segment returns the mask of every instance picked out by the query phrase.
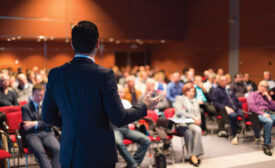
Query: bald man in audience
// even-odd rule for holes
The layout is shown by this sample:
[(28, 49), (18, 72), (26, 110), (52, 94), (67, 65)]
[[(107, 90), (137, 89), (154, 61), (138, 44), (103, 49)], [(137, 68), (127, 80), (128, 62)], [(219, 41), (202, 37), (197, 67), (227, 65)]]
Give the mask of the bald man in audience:
[(249, 111), (257, 114), (260, 121), (263, 124), (264, 128), (264, 136), (263, 134), (264, 141), (263, 150), (266, 155), (272, 156), (271, 143), (271, 134), (272, 128), (275, 124), (275, 103), (273, 102), (271, 97), (268, 92), (268, 82), (264, 80), (260, 82), (258, 86), (258, 90), (249, 94), (247, 101), (248, 105), (248, 109)]
[(19, 105), (17, 100), (16, 98), (16, 94), (12, 91), (9, 89), (10, 79), (9, 75), (5, 74), (0, 74), (0, 107), (3, 106), (15, 106)]
[(273, 89), (275, 86), (275, 81), (271, 79), (271, 72), (269, 71), (264, 71), (264, 72), (263, 76), (265, 81), (267, 81), (269, 88), (269, 89)]
[(17, 77), (18, 82), (18, 86), (13, 89), (16, 94), (17, 98), (18, 103), (19, 102), (23, 101), (27, 101), (29, 100), (31, 95), (32, 95), (32, 86), (33, 88), (32, 84), (28, 83), (26, 76), (23, 74), (19, 74)]

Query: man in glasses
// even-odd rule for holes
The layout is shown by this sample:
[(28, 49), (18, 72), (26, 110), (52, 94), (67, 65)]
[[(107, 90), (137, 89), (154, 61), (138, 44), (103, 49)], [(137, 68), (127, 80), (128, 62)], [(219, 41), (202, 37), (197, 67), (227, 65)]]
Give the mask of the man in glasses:
[(263, 149), (265, 154), (271, 156), (272, 156), (272, 153), (270, 145), (271, 143), (271, 135), (272, 127), (275, 123), (275, 103), (273, 102), (271, 97), (268, 92), (268, 82), (264, 80), (260, 82), (258, 86), (258, 90), (249, 94), (247, 101), (248, 105), (248, 110), (257, 114), (260, 122), (263, 124), (264, 128), (264, 134), (263, 136), (264, 140), (264, 144)]

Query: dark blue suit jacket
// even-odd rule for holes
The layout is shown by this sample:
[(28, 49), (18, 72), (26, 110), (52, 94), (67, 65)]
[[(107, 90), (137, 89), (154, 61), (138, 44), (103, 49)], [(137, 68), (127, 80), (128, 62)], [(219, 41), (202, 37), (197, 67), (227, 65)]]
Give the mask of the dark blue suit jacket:
[(100, 167), (109, 167), (117, 162), (117, 156), (112, 123), (113, 124), (120, 127), (141, 118), (147, 114), (147, 109), (145, 104), (141, 103), (129, 109), (125, 110), (118, 95), (116, 79), (113, 71), (104, 68), (96, 64), (91, 60), (87, 58), (74, 58), (72, 61), (61, 66), (53, 69), (49, 72), (47, 88), (42, 107), (43, 112), (42, 117), (46, 123), (54, 124), (59, 123), (58, 118), (59, 109), (62, 117), (61, 151), (60, 158), (60, 162), (63, 167), (75, 167), (79, 168)]
[(51, 131), (50, 129), (50, 125), (45, 123), (45, 122), (41, 120), (41, 116), (38, 116), (38, 114), (33, 103), (33, 101), (30, 101), (30, 102), (21, 107), (22, 113), (22, 117), (23, 121), (38, 121), (38, 127), (37, 129), (33, 128), (27, 131), (24, 131), (25, 136), (26, 136), (31, 133), (37, 133), (41, 131), (41, 130), (43, 131), (48, 130), (46, 131)]

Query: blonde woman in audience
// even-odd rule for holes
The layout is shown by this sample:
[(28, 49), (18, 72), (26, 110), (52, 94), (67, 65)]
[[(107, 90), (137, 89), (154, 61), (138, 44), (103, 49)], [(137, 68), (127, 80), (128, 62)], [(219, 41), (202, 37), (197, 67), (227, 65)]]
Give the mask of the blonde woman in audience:
[(178, 132), (184, 136), (187, 153), (188, 157), (190, 157), (190, 163), (197, 167), (199, 167), (200, 162), (198, 158), (199, 156), (203, 155), (202, 137), (201, 126), (200, 128), (201, 122), (201, 115), (200, 111), (199, 104), (195, 97), (196, 92), (195, 94), (196, 89), (192, 83), (186, 83), (183, 88), (182, 91), (183, 91), (183, 95), (181, 96), (177, 96), (174, 104), (175, 110), (175, 114), (174, 118), (179, 119), (192, 119), (194, 122), (187, 124), (181, 124), (177, 129)]
[(167, 85), (164, 80), (165, 80), (165, 74), (163, 72), (159, 72), (155, 74), (154, 78), (156, 82), (155, 85), (155, 90), (159, 91), (160, 92), (164, 95), (166, 96), (166, 91)]

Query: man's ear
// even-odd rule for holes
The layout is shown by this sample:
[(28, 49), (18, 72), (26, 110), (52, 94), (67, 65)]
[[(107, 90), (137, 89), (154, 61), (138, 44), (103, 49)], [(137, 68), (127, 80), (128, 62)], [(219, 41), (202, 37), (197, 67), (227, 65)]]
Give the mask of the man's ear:
[(100, 45), (99, 38), (95, 47), (97, 49), (98, 49)]

